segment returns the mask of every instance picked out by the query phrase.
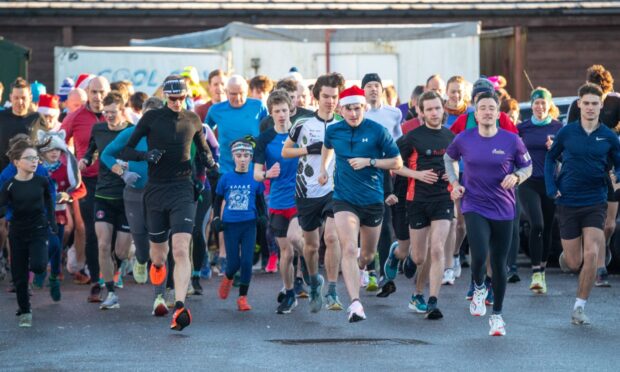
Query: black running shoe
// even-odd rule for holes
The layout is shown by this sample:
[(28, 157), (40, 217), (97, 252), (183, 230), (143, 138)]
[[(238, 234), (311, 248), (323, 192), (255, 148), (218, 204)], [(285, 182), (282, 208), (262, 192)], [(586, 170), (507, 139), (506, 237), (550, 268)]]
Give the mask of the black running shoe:
[(203, 293), (203, 289), (200, 283), (200, 277), (198, 276), (194, 276), (196, 277), (192, 277), (191, 280), (192, 286), (194, 290), (193, 294), (196, 295), (202, 295)]
[(404, 275), (409, 279), (413, 278), (417, 270), (417, 268), (416, 264), (412, 261), (410, 257), (408, 256), (405, 261), (403, 268)]
[(443, 315), (437, 306), (437, 302), (433, 302), (429, 301), (427, 304), (427, 311), (425, 315), (425, 319), (435, 320), (443, 318)]
[(396, 286), (394, 282), (390, 280), (386, 282), (385, 282), (378, 293), (377, 292), (377, 297), (383, 298), (387, 298), (388, 296), (396, 291)]
[(285, 296), (284, 298), (278, 307), (276, 312), (278, 313), (276, 314), (287, 314), (291, 313), (294, 308), (298, 305), (297, 299), (294, 297)]

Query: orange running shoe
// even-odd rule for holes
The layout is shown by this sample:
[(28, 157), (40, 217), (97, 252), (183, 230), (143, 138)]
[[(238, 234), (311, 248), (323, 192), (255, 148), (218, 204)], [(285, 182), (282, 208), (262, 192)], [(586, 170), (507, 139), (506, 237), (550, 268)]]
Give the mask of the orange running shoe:
[(240, 296), (237, 300), (238, 310), (241, 311), (248, 311), (252, 309), (252, 307), (248, 304), (247, 300), (247, 296)]
[(151, 284), (157, 286), (162, 284), (166, 280), (167, 274), (166, 266), (164, 265), (160, 267), (159, 268), (154, 265), (151, 265), (149, 273)]
[(224, 276), (220, 284), (219, 290), (218, 293), (220, 298), (222, 299), (226, 299), (229, 295), (231, 288), (233, 284), (233, 280), (229, 279), (225, 276)]
[(191, 324), (192, 318), (189, 309), (182, 307), (183, 308), (176, 309), (173, 315), (171, 324), (170, 329), (180, 331)]
[(73, 282), (76, 284), (83, 285), (89, 285), (91, 280), (89, 276), (81, 272), (76, 272), (78, 273), (73, 274)]

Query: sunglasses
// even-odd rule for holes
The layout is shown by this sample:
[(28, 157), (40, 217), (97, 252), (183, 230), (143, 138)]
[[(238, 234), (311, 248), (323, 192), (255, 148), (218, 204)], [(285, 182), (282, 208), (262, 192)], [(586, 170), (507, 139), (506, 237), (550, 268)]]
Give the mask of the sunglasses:
[(171, 102), (175, 102), (182, 101), (186, 99), (186, 96), (184, 95), (182, 96), (169, 96), (168, 95), (167, 100)]

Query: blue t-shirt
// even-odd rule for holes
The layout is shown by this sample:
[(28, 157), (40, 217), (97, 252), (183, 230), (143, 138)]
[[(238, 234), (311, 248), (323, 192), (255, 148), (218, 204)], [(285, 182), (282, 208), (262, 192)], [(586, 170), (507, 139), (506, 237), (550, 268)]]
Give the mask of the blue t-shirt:
[[(547, 195), (554, 198), (558, 190), (562, 195), (556, 199), (556, 204), (573, 207), (589, 206), (606, 203), (608, 190), (608, 172), (612, 164), (615, 168), (616, 176), (620, 177), (620, 143), (615, 133), (610, 129), (601, 123), (598, 128), (588, 135), (581, 125), (580, 120), (568, 124), (557, 132), (554, 142), (545, 159), (545, 180)], [(555, 178), (556, 162), (561, 157), (562, 164), (559, 175)]]
[(264, 184), (255, 181), (251, 172), (241, 173), (233, 171), (221, 176), (217, 184), (216, 193), (224, 198), (225, 204), (222, 220), (224, 222), (239, 222), (255, 220), (259, 214), (256, 208), (256, 195), (264, 193)]
[(358, 157), (376, 159), (394, 158), (400, 155), (399, 150), (393, 138), (382, 125), (365, 118), (358, 127), (352, 127), (344, 120), (327, 127), (324, 142), (324, 146), (329, 149), (335, 149), (336, 163), (334, 175), (334, 190), (333, 199), (345, 201), (355, 205), (361, 206), (380, 203), (384, 203), (383, 176), (383, 170), (368, 166), (356, 171), (348, 163), (349, 159)]
[(248, 98), (245, 104), (239, 108), (235, 108), (230, 105), (228, 101), (221, 102), (212, 106), (209, 110), (205, 121), (212, 130), (218, 129), (218, 140), (221, 150), (220, 163), (220, 173), (224, 174), (233, 171), (235, 168), (230, 149), (231, 142), (249, 135), (256, 137), (259, 135), (260, 125), (261, 120), (268, 115), (267, 109), (261, 101), (256, 99)]
[[(128, 141), (135, 129), (135, 126), (129, 126), (116, 136), (114, 140), (106, 146), (100, 157), (101, 162), (110, 169), (116, 164), (116, 160), (119, 154), (125, 147)], [(137, 189), (143, 189), (148, 181), (148, 163), (145, 161), (128, 161), (128, 170), (136, 173), (140, 176), (134, 184), (133, 187)], [(138, 151), (148, 152), (147, 140), (146, 137), (142, 137), (135, 148)]]
[(281, 154), (284, 143), (288, 137), (288, 132), (278, 134), (273, 127), (261, 133), (258, 139), (257, 145), (254, 155), (253, 162), (257, 164), (264, 164), (266, 170), (272, 167), (276, 162), (280, 164), (280, 173), (278, 177), (270, 179), (269, 207), (273, 209), (288, 209), (295, 206), (295, 197), (296, 177), (298, 162), (298, 158), (283, 158)]

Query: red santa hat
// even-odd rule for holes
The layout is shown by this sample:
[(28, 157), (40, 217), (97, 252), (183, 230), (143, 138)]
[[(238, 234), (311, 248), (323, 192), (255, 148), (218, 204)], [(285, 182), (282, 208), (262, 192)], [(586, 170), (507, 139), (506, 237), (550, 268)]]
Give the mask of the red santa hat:
[(37, 111), (43, 115), (50, 115), (55, 116), (60, 114), (59, 106), (59, 97), (55, 95), (47, 94), (43, 94), (39, 96), (39, 103)]
[(86, 90), (88, 87), (89, 82), (96, 76), (92, 74), (80, 74), (76, 80), (75, 83), (75, 88), (80, 88), (84, 90)]
[(342, 91), (339, 96), (339, 102), (341, 106), (353, 104), (366, 104), (365, 94), (364, 90), (363, 90), (356, 85), (354, 85)]

